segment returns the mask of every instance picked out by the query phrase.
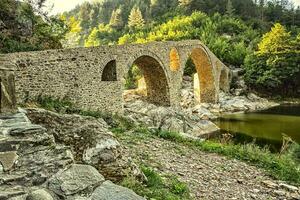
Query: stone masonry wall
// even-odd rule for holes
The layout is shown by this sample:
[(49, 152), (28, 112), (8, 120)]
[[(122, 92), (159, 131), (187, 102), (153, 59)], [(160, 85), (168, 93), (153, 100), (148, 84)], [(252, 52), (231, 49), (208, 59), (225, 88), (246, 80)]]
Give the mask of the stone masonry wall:
[[(203, 58), (200, 57), (196, 60), (206, 60), (206, 62), (198, 62), (202, 64), (206, 63), (207, 66), (196, 66), (199, 68), (203, 68), (211, 74), (209, 77), (202, 73), (200, 77), (200, 88), (202, 83), (210, 82), (209, 88), (215, 88), (206, 94), (204, 88), (200, 91), (202, 99), (206, 101), (218, 102), (219, 82), (222, 69), (216, 66), (216, 61), (221, 62), (203, 44), (198, 41), (182, 41), (180, 42), (155, 42), (146, 44), (114, 46), (103, 46), (91, 48), (82, 48), (19, 53), (0, 55), (11, 62), (11, 64), (16, 70), (16, 92), (18, 103), (22, 103), (27, 100), (34, 98), (40, 95), (69, 100), (79, 107), (85, 109), (97, 110), (115, 112), (122, 112), (123, 104), (123, 83), (128, 71), (133, 63), (137, 64), (145, 74), (145, 81), (147, 85), (149, 101), (163, 105), (178, 106), (180, 99), (180, 92), (184, 67), (187, 60), (194, 49), (201, 49)], [(171, 62), (169, 53), (175, 49), (178, 53), (177, 63), (181, 63), (178, 69), (170, 69)], [(103, 76), (103, 71), (109, 72), (109, 76)], [(117, 76), (108, 81), (110, 76), (115, 76), (114, 70)], [(103, 68), (112, 66), (116, 69), (106, 69)], [(211, 80), (204, 80), (208, 77)], [(0, 66), (4, 64), (0, 61)], [(106, 77), (104, 82), (102, 77)]]

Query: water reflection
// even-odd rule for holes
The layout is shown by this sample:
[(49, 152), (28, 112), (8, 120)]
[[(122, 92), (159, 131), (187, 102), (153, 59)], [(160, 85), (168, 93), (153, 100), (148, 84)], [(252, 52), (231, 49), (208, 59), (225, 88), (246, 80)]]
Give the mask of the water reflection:
[(285, 134), (289, 136), (294, 140), (300, 144), (300, 105), (296, 105), (290, 106), (285, 105), (272, 108), (268, 110), (253, 113), (249, 113), (231, 114), (222, 116), (217, 123), (223, 131), (226, 131), (232, 133), (236, 133), (236, 137), (242, 137), (241, 134), (249, 136), (258, 140), (265, 140), (271, 143), (280, 143), (282, 139), (282, 134)]

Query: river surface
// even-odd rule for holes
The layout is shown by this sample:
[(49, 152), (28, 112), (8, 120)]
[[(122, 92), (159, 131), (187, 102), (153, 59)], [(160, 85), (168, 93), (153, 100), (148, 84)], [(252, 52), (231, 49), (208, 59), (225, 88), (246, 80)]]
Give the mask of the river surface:
[(266, 110), (257, 112), (245, 113), (230, 114), (224, 115), (216, 122), (219, 125), (223, 132), (228, 132), (233, 134), (235, 139), (241, 141), (253, 141), (254, 139), (260, 143), (265, 144), (269, 144), (280, 145), (282, 141), (282, 134), (285, 134), (292, 138), (296, 142), (300, 143), (300, 105), (282, 105)]

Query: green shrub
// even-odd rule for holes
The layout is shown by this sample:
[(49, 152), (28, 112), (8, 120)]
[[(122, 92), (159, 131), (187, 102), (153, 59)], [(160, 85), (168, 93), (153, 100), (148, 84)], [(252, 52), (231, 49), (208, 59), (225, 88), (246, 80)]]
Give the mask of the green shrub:
[(299, 87), (300, 89), (300, 83), (299, 79), (300, 75), (300, 60), (299, 39), (292, 37), (281, 24), (276, 23), (270, 32), (266, 33), (258, 46), (258, 50), (254, 53), (247, 56), (244, 67), (245, 71), (245, 82), (251, 87), (263, 93), (268, 92), (270, 95), (279, 94), (287, 96), (300, 96)]
[(163, 200), (187, 200), (191, 199), (187, 185), (184, 183), (179, 181), (176, 177), (172, 176), (162, 176), (155, 171), (151, 167), (142, 166), (141, 168), (147, 179), (147, 180), (144, 184), (129, 176), (122, 181), (122, 185), (131, 189), (135, 191), (139, 195), (147, 197), (148, 199)]
[(281, 94), (287, 96), (299, 96), (300, 94), (296, 92), (299, 90), (300, 85), (299, 81), (300, 73), (300, 52), (294, 51), (284, 52), (273, 54), (261, 54), (263, 55), (256, 54), (252, 54), (246, 57), (244, 68), (245, 70), (245, 80), (248, 85), (252, 88), (257, 90), (261, 92), (269, 92), (270, 95), (275, 94)]

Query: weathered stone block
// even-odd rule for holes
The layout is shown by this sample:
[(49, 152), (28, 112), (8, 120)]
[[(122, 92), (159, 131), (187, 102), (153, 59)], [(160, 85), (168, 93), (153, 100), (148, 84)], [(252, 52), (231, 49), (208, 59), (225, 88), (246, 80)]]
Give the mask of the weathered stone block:
[(15, 87), (15, 81), (14, 72), (12, 69), (4, 68), (0, 66), (0, 113), (3, 113), (14, 112), (16, 108), (16, 104)]

